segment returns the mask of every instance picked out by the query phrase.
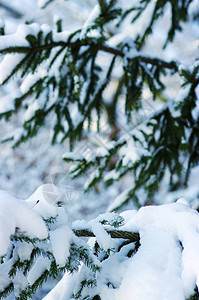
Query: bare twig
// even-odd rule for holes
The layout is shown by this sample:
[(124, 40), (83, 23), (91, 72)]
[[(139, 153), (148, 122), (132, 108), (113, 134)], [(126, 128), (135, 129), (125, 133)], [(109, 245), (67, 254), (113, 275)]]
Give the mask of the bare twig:
[[(116, 230), (106, 230), (107, 233), (113, 238), (129, 239), (130, 240), (133, 242), (139, 241), (140, 238), (139, 233), (133, 233), (128, 231)], [(73, 232), (74, 232), (76, 236), (81, 237), (95, 237), (94, 233), (91, 231), (87, 229), (78, 230), (74, 229), (73, 228)]]

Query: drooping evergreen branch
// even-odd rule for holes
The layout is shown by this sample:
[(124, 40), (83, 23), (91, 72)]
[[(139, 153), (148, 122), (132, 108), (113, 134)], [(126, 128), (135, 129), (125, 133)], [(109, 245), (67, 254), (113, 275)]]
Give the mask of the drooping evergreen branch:
[[(88, 42), (81, 41), (71, 42), (65, 42), (59, 41), (61, 42), (52, 42), (52, 43), (36, 47), (11, 47), (3, 49), (0, 50), (0, 54), (17, 53), (28, 53), (28, 52), (32, 53), (39, 52), (45, 50), (51, 49), (57, 47), (68, 47), (72, 49), (77, 48), (84, 46), (91, 46), (92, 44)], [(152, 65), (157, 65), (161, 64), (165, 68), (173, 70), (177, 70), (177, 63), (173, 61), (169, 62), (156, 58), (152, 58), (138, 55), (140, 56), (135, 56), (144, 63), (148, 63)], [(123, 51), (117, 48), (111, 47), (107, 45), (99, 45), (93, 44), (99, 51), (103, 51), (123, 58), (125, 55)]]

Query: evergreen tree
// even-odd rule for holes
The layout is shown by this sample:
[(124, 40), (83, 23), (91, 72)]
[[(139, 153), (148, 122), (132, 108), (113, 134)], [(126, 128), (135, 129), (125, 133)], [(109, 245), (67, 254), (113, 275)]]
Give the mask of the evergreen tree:
[[(69, 141), (71, 152), (64, 153), (64, 161), (72, 163), (71, 172), (73, 178), (90, 174), (85, 184), (85, 191), (103, 182), (107, 185), (113, 184), (131, 173), (132, 181), (108, 209), (114, 211), (130, 202), (133, 208), (154, 203), (163, 182), (169, 191), (187, 186), (191, 170), (199, 162), (198, 101), (199, 70), (198, 43), (190, 45), (193, 57), (188, 60), (175, 56), (175, 36), (183, 36), (185, 28), (198, 28), (198, 15), (199, 9), (197, 0), (187, 1), (153, 1), (145, 0), (133, 1), (99, 0), (82, 28), (68, 33), (61, 18), (56, 18), (52, 29), (49, 25), (28, 22), (18, 27), (16, 33), (8, 36), (2, 24), (0, 32), (0, 53), (3, 58), (0, 64), (0, 81), (3, 86), (14, 76), (18, 78), (20, 83), (20, 94), (13, 101), (13, 108), (0, 112), (0, 117), (9, 121), (13, 115), (22, 114), (21, 128), (2, 141), (12, 141), (14, 147), (38, 134), (40, 128), (47, 123), (53, 132), (52, 143)], [(109, 263), (116, 262), (123, 262), (122, 266), (135, 254), (143, 249), (138, 232), (144, 228), (143, 224), (131, 227), (127, 235), (133, 232), (133, 236), (124, 237), (126, 231), (124, 226), (122, 238), (113, 242), (109, 235), (120, 234), (113, 228), (123, 226), (127, 222), (123, 216), (112, 214), (99, 217), (90, 224), (76, 225), (72, 232), (63, 224), (58, 221), (60, 208), (64, 203), (56, 201), (56, 211), (46, 217), (39, 212), (47, 227), (47, 233), (41, 238), (30, 238), (15, 230), (9, 250), (2, 260), (3, 266), (8, 269), (9, 281), (3, 286), (2, 297), (13, 291), (18, 299), (28, 299), (48, 277), (56, 278), (65, 271), (78, 271), (74, 277), (68, 277), (73, 289), (67, 299), (105, 299), (102, 293), (107, 293), (110, 300), (121, 283), (122, 278), (113, 278), (106, 274)], [(53, 233), (56, 229), (56, 222), (58, 222), (58, 235), (69, 234), (70, 238), (63, 249), (67, 254), (60, 263), (53, 241)], [(95, 242), (89, 246), (74, 235), (83, 234), (78, 232), (78, 225), (80, 231), (85, 230), (87, 236), (96, 236)], [(177, 231), (178, 247), (182, 253), (187, 246), (185, 237)], [(34, 277), (34, 266), (40, 263), (40, 258), (44, 267), (39, 277)], [(177, 80), (175, 97), (168, 92), (172, 80)], [(26, 276), (30, 270), (30, 275), (27, 283), (19, 287), (20, 276)], [(20, 256), (20, 244), (29, 249), (26, 258)], [(44, 9), (56, 1), (38, 1)], [(188, 299), (194, 291), (187, 289), (185, 295)], [(174, 244), (174, 239), (165, 234), (165, 239)], [(160, 231), (152, 231), (163, 238), (161, 224)], [(155, 107), (155, 109), (146, 110), (147, 103)], [(37, 211), (38, 204), (35, 197), (33, 206)], [(162, 25), (161, 38), (156, 34)], [(174, 299), (183, 299), (180, 294)], [(73, 284), (77, 277), (79, 283)], [(101, 285), (106, 290), (100, 291)], [(195, 214), (187, 210), (187, 214)], [(152, 233), (147, 231), (146, 237)], [(173, 253), (178, 250), (174, 247)], [(186, 258), (184, 264), (186, 270)], [(197, 283), (193, 280), (192, 285)]]

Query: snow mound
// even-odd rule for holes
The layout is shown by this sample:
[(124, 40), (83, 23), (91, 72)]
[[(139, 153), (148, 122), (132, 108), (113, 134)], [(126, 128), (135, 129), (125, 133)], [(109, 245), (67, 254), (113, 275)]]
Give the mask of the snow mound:
[(195, 286), (199, 284), (199, 261), (198, 257), (199, 249), (199, 216), (198, 212), (190, 208), (184, 199), (180, 199), (177, 203), (167, 205), (143, 207), (123, 226), (123, 229), (140, 233), (140, 241), (141, 245), (138, 251), (129, 261), (128, 267), (125, 273), (118, 292), (118, 300), (124, 299), (145, 300), (157, 300), (161, 299), (168, 300), (183, 300), (192, 295), (194, 290)]

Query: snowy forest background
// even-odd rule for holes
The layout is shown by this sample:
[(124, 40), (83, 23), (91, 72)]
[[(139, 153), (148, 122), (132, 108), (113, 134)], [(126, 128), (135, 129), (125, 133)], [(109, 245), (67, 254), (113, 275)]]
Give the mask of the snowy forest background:
[[(61, 19), (64, 36), (81, 28), (80, 38), (100, 39), (99, 32), (104, 30), (107, 46), (114, 48), (120, 47), (125, 54), (125, 65), (116, 57), (116, 62), (112, 62), (113, 58), (106, 53), (100, 52), (97, 63), (102, 67), (101, 84), (107, 80), (108, 84), (103, 89), (103, 108), (96, 109), (86, 122), (80, 141), (74, 139), (72, 153), (69, 138), (63, 138), (68, 129), (65, 120), (61, 121), (60, 127), (56, 133), (57, 120), (53, 112), (46, 117), (45, 123), (34, 137), (23, 140), (24, 121), (30, 120), (39, 107), (35, 103), (35, 91), (27, 96), (27, 103), (20, 107), (17, 113), (9, 114), (14, 108), (14, 99), (26, 94), (33, 84), (44, 75), (48, 64), (31, 77), (28, 68), (23, 79), (19, 70), (0, 90), (1, 140), (5, 140), (0, 145), (0, 189), (5, 190), (18, 199), (26, 199), (25, 203), (35, 211), (33, 215), (13, 199), (2, 192), (1, 197), (1, 242), (6, 241), (1, 250), (2, 260), (0, 279), (0, 290), (5, 292), (6, 299), (41, 299), (51, 290), (46, 299), (108, 299), (144, 299), (159, 300), (198, 299), (199, 262), (197, 254), (199, 249), (198, 224), (199, 191), (198, 182), (199, 175), (198, 160), (198, 57), (199, 51), (198, 22), (199, 10), (198, 1), (177, 1), (179, 6), (187, 7), (189, 19), (180, 14), (182, 31), (178, 26), (175, 33), (164, 48), (170, 27), (171, 17), (170, 2), (159, 11), (160, 15), (151, 32), (147, 32), (144, 47), (134, 44), (139, 30), (141, 38), (150, 22), (153, 8), (158, 1), (117, 1), (100, 1), (98, 6), (94, 0), (60, 1), (51, 1), (44, 9), (40, 8), (48, 1), (22, 1), (0, 2), (0, 14), (2, 29), (5, 22), (6, 35), (17, 32), (14, 39), (0, 39), (0, 50), (16, 45), (20, 46), (20, 34), (24, 36), (28, 30), (24, 27), (17, 31), (18, 25), (26, 23), (48, 24), (52, 28), (58, 26)], [(137, 55), (157, 58), (168, 63), (168, 70), (159, 74), (150, 68), (150, 60), (142, 63), (144, 71), (138, 70), (134, 88), (141, 87), (133, 96), (134, 102), (127, 105), (125, 101), (126, 90), (130, 89), (131, 82), (125, 83), (123, 71)], [(91, 28), (103, 7), (103, 3), (113, 4), (113, 15), (102, 30), (99, 24), (104, 21), (99, 18), (97, 25)], [(112, 239), (105, 231), (117, 229), (140, 234), (139, 239)], [(14, 62), (5, 61), (2, 54), (0, 69), (0, 79), (2, 84), (13, 70), (18, 58)], [(132, 17), (129, 9), (138, 3), (150, 5), (135, 24), (131, 23)], [(95, 236), (88, 241), (73, 236), (74, 230), (89, 229)], [(69, 109), (72, 121), (77, 125), (81, 120), (81, 115), (73, 102)], [(117, 5), (128, 13), (118, 28), (116, 25)], [(77, 74), (75, 78), (76, 94), (83, 98), (85, 89), (78, 94), (84, 83), (80, 82)], [(26, 214), (32, 221), (32, 225), (21, 222), (13, 211), (18, 209), (26, 221)], [(161, 160), (166, 154), (156, 155), (164, 146), (170, 148), (171, 158)], [(8, 223), (13, 219), (17, 221), (7, 230), (3, 219), (6, 211)], [(33, 285), (46, 269), (50, 273), (37, 285)], [(105, 78), (111, 63), (115, 64), (110, 78)], [(51, 73), (58, 77), (58, 61)], [(35, 189), (44, 184), (55, 184), (60, 190), (55, 190), (49, 185)], [(153, 170), (148, 168), (145, 158), (152, 162)], [(11, 243), (8, 247), (6, 235), (13, 236)], [(31, 255), (35, 249), (40, 249), (33, 259)], [(150, 79), (151, 74), (158, 78), (155, 83)], [(38, 214), (47, 224), (48, 233)], [(73, 269), (77, 271), (72, 276), (67, 273)], [(45, 34), (50, 30), (46, 27), (41, 27)], [(182, 114), (184, 118), (182, 123), (177, 123)], [(171, 120), (165, 119), (169, 116), (165, 112), (171, 112)], [(28, 283), (23, 277), (29, 272)], [(153, 157), (157, 157), (157, 165), (153, 164)], [(22, 238), (25, 232), (30, 240)], [(129, 72), (137, 73), (133, 66)], [(42, 93), (38, 101), (42, 106)], [(194, 98), (195, 105), (188, 106)], [(32, 261), (28, 270), (27, 260)], [(136, 182), (135, 168), (139, 176)], [(45, 245), (46, 233), (49, 244)], [(30, 33), (38, 31), (32, 27)], [(46, 199), (53, 207), (46, 205)], [(57, 98), (56, 92), (52, 98)], [(80, 169), (81, 176), (77, 176)], [(98, 121), (100, 113), (100, 126)]]

